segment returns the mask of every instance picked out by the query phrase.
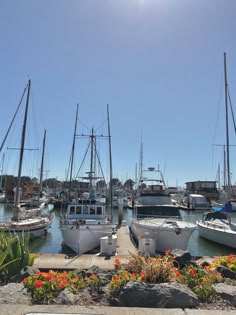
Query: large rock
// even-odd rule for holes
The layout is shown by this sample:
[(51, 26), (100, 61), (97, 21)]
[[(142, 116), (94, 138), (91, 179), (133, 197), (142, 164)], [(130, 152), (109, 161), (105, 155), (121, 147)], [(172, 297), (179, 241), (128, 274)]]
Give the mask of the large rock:
[(4, 286), (0, 286), (0, 305), (3, 304), (23, 304), (30, 305), (31, 303), (31, 294), (26, 290), (28, 289), (24, 288), (24, 285), (20, 283), (10, 283)]
[(170, 283), (152, 284), (141, 282), (129, 282), (126, 286), (121, 289), (120, 293), (118, 298), (120, 302), (120, 306), (133, 307), (141, 307), (164, 308), (187, 308), (196, 307), (199, 303), (196, 295), (190, 290), (187, 287), (177, 283)]
[(224, 300), (228, 300), (233, 306), (236, 306), (236, 287), (234, 286), (229, 285), (222, 283), (218, 283), (213, 286), (216, 291)]

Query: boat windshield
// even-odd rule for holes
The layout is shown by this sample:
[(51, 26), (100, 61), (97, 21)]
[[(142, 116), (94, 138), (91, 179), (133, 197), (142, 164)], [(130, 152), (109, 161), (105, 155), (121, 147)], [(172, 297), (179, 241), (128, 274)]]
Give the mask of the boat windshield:
[(141, 218), (142, 217), (158, 216), (159, 217), (176, 217), (181, 218), (181, 216), (179, 208), (171, 206), (146, 206), (142, 207), (137, 207), (137, 217)]

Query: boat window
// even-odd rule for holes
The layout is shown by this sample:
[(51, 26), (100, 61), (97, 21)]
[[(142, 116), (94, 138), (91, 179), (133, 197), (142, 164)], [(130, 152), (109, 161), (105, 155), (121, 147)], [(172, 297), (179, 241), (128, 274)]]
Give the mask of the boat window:
[(102, 207), (97, 207), (97, 214), (100, 215), (102, 214)]
[(76, 208), (76, 214), (81, 214), (81, 208), (82, 207), (78, 206)]
[(71, 206), (70, 209), (70, 214), (75, 214), (75, 206)]
[(91, 215), (95, 214), (95, 208), (94, 207), (90, 207), (90, 213)]
[(85, 206), (83, 209), (83, 214), (88, 214), (88, 206)]

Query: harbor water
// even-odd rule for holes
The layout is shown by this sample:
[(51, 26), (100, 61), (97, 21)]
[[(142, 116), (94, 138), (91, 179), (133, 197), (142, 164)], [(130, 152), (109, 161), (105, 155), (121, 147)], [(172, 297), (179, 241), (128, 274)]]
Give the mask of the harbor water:
[[(73, 253), (68, 247), (64, 245), (59, 227), (60, 217), (62, 214), (62, 210), (54, 208), (55, 216), (53, 223), (46, 236), (36, 239), (30, 242), (31, 250), (32, 253), (53, 254), (61, 254), (72, 255)], [(225, 246), (215, 243), (209, 241), (202, 238), (198, 235), (198, 231), (195, 231), (192, 235), (189, 242), (187, 250), (189, 251), (192, 256), (212, 256), (234, 254), (236, 255), (236, 249), (228, 248)], [(181, 210), (181, 214), (184, 220), (191, 222), (195, 222), (202, 217), (204, 211), (189, 211)], [(11, 216), (12, 214), (12, 208), (4, 204), (0, 204), (0, 217)], [(123, 219), (129, 226), (132, 215), (132, 210), (128, 209), (123, 209)], [(120, 219), (120, 216), (118, 209), (114, 209), (113, 212), (114, 222), (118, 224), (118, 215)], [(236, 212), (232, 212), (232, 221), (236, 221)]]

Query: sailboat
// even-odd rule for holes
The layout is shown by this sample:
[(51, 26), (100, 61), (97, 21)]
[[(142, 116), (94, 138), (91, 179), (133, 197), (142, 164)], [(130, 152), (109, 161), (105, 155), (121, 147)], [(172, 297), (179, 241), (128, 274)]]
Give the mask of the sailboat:
[(221, 207), (212, 207), (213, 211), (208, 213), (204, 214), (202, 219), (197, 221), (196, 223), (198, 227), (199, 236), (209, 240), (229, 247), (236, 248), (236, 224), (232, 222), (231, 217), (232, 210), (231, 195), (230, 161), (229, 156), (229, 137), (228, 114), (228, 85), (227, 78), (226, 57), (226, 53), (224, 53), (224, 68), (225, 90), (225, 106), (226, 128), (226, 155), (227, 175), (227, 179), (225, 195), (226, 197), (225, 204)]
[[(78, 177), (83, 180), (83, 187), (89, 187), (86, 191), (81, 192), (79, 198), (73, 200), (68, 204), (66, 214), (61, 218), (60, 227), (61, 232), (64, 243), (78, 255), (88, 252), (99, 247), (101, 238), (108, 237), (113, 237), (114, 233), (114, 227), (112, 215), (113, 214), (108, 212), (106, 199), (102, 198), (101, 197), (96, 190), (97, 186), (96, 184), (100, 178), (96, 172), (96, 160), (101, 168), (100, 159), (98, 155), (96, 140), (99, 137), (105, 137), (96, 135), (93, 127), (89, 135), (82, 134), (81, 137), (87, 137), (89, 140), (88, 146), (81, 164), (80, 170), (88, 154), (89, 164), (89, 171), (86, 172), (86, 176)], [(110, 195), (109, 199), (111, 204), (111, 211), (112, 209), (112, 174), (111, 151), (111, 142), (109, 116), (109, 111), (107, 106), (108, 128), (109, 151), (110, 161)], [(78, 114), (78, 106), (77, 106), (75, 127), (71, 161), (73, 162)], [(71, 171), (73, 167), (71, 163)]]
[(29, 104), (30, 90), (31, 86), (31, 82), (29, 79), (27, 86), (27, 96), (24, 117), (22, 132), (21, 137), (20, 156), (19, 161), (17, 181), (17, 185), (15, 191), (15, 195), (13, 209), (13, 216), (10, 218), (4, 218), (0, 220), (0, 231), (12, 233), (23, 233), (31, 238), (39, 237), (46, 234), (48, 229), (50, 228), (54, 218), (54, 213), (50, 211), (45, 213), (44, 204), (42, 204), (38, 207), (31, 209), (26, 208), (20, 204), (21, 186), (21, 175), (22, 171), (23, 161), (25, 147), (25, 139), (27, 124), (27, 120)]

